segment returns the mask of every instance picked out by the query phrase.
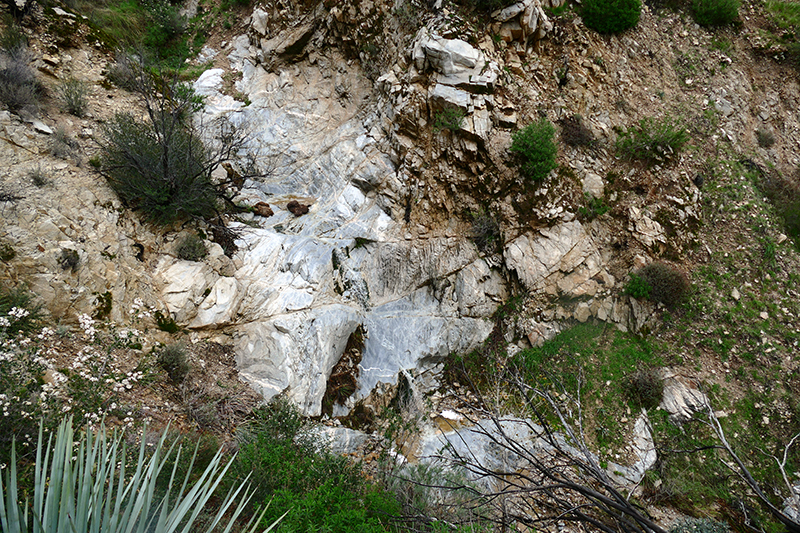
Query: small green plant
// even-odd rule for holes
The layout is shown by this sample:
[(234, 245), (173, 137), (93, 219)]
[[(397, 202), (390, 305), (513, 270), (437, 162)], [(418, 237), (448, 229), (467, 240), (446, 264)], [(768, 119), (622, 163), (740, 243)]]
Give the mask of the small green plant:
[(662, 303), (669, 307), (679, 304), (687, 297), (691, 287), (689, 280), (686, 274), (677, 268), (665, 262), (657, 261), (643, 267), (631, 275), (631, 279), (626, 286), (626, 293), (636, 298), (642, 299), (646, 298), (652, 301)]
[(617, 141), (617, 150), (623, 157), (642, 160), (655, 164), (669, 160), (679, 153), (690, 137), (684, 125), (666, 115), (663, 119), (646, 118), (639, 121), (638, 125), (631, 127), (620, 135)]
[(703, 26), (721, 26), (729, 24), (736, 20), (738, 17), (739, 0), (693, 0), (692, 5), (692, 14), (696, 22)]
[(185, 346), (181, 342), (168, 345), (164, 347), (158, 352), (157, 361), (159, 365), (168, 375), (171, 380), (176, 383), (182, 383), (188, 374), (191, 368), (187, 358)]
[(458, 131), (462, 126), (466, 113), (463, 109), (455, 107), (449, 107), (441, 110), (434, 116), (433, 127), (436, 132), (446, 129), (452, 131)]
[(68, 78), (60, 83), (57, 87), (57, 93), (62, 102), (66, 111), (71, 114), (78, 117), (84, 117), (88, 109), (88, 89), (86, 83), (73, 78)]
[(76, 271), (80, 262), (80, 258), (78, 252), (72, 249), (65, 249), (67, 248), (61, 250), (61, 252), (58, 258), (58, 263), (60, 267), (64, 270)]
[(555, 131), (553, 125), (543, 116), (541, 119), (512, 134), (512, 143), (509, 151), (515, 155), (521, 172), (524, 177), (534, 182), (543, 180), (556, 166), (556, 159), (557, 149), (554, 139)]
[(758, 128), (755, 133), (757, 142), (759, 146), (766, 149), (770, 148), (774, 145), (776, 140), (774, 134), (769, 129)]
[(35, 186), (41, 188), (46, 186), (50, 184), (50, 180), (42, 169), (41, 165), (37, 165), (37, 167), (30, 170), (29, 177)]
[[(165, 449), (166, 431), (152, 450), (148, 450), (148, 440), (142, 437), (137, 461), (127, 470), (127, 452), (122, 434), (106, 435), (106, 429), (102, 423), (97, 434), (88, 429), (76, 440), (74, 436), (71, 417), (62, 420), (55, 437), (45, 442), (40, 428), (36, 458), (33, 497), (29, 498), (19, 493), (17, 460), (16, 452), (12, 452), (11, 464), (0, 479), (0, 523), (5, 533), (87, 531), (114, 533), (145, 530), (157, 533), (171, 533), (190, 530), (200, 512), (211, 499), (229, 468), (223, 465), (222, 450), (216, 454), (196, 482), (191, 475), (191, 465), (184, 479), (171, 477), (162, 496), (154, 495), (159, 475), (175, 448)], [(244, 479), (217, 504), (217, 508), (203, 531), (210, 533), (219, 524), (228, 523), (227, 532), (242, 512), (251, 495)], [(264, 511), (244, 529), (249, 533), (254, 533)], [(175, 463), (180, 462), (181, 449), (177, 448)], [(188, 463), (194, 464), (195, 454)]]
[(588, 194), (585, 194), (586, 205), (579, 207), (578, 211), (581, 217), (585, 220), (592, 220), (606, 213), (610, 210), (609, 206), (605, 204), (603, 198), (596, 198)]
[(194, 232), (185, 236), (177, 242), (176, 253), (180, 259), (190, 261), (199, 261), (206, 257), (208, 253), (204, 240)]
[(636, 26), (640, 18), (641, 6), (640, 0), (585, 0), (580, 11), (581, 17), (586, 26), (600, 33), (607, 34), (619, 33), (623, 31)]
[(172, 334), (176, 333), (180, 331), (180, 327), (172, 317), (167, 313), (165, 314), (160, 311), (156, 311), (153, 313), (153, 317), (159, 330)]
[(13, 247), (9, 243), (2, 241), (0, 244), (0, 261), (6, 262), (11, 260), (16, 256), (16, 252)]

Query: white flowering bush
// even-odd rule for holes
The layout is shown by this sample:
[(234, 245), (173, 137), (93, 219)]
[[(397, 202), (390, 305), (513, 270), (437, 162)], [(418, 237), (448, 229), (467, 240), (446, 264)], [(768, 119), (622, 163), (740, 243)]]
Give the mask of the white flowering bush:
[(81, 424), (96, 428), (107, 416), (115, 417), (128, 427), (134, 424), (133, 407), (120, 399), (146, 377), (144, 368), (121, 369), (118, 356), (119, 350), (142, 349), (142, 333), (135, 326), (143, 319), (150, 317), (152, 312), (138, 299), (130, 311), (132, 318), (129, 327), (118, 327), (112, 323), (100, 324), (89, 315), (83, 314), (78, 317), (80, 331), (77, 335), (65, 336), (55, 334), (53, 329), (46, 327), (33, 331), (26, 325), (21, 328), (19, 323), (29, 318), (33, 311), (16, 306), (0, 310), (0, 423), (5, 430), (0, 433), (0, 467), (8, 462), (14, 441), (19, 455), (30, 455), (35, 449), (40, 419), (46, 431), (54, 428), (63, 417), (69, 415)]

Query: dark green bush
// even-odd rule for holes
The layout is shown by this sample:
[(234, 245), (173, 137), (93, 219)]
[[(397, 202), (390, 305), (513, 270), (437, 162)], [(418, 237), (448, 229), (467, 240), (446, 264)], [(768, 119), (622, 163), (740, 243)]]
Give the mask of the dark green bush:
[(193, 216), (208, 217), (215, 209), (217, 192), (203, 164), (208, 157), (201, 140), (173, 116), (155, 117), (155, 122), (141, 122), (129, 114), (122, 113), (114, 116), (103, 128), (104, 139), (101, 150), (101, 171), (107, 178), (111, 186), (126, 204), (143, 212), (145, 218), (157, 224), (168, 224), (180, 219)]
[(535, 122), (516, 132), (512, 136), (512, 144), (510, 150), (516, 157), (523, 176), (534, 182), (543, 180), (556, 166), (556, 159), (557, 149), (554, 139), (555, 131), (553, 125), (543, 116), (539, 121)]
[(188, 361), (185, 346), (181, 343), (173, 343), (162, 348), (157, 355), (157, 360), (158, 364), (168, 375), (171, 380), (176, 383), (182, 383), (189, 372), (191, 367)]
[(208, 252), (204, 240), (194, 233), (185, 236), (177, 243), (176, 252), (177, 256), (182, 260), (195, 261), (199, 261), (205, 257)]
[(640, 0), (584, 0), (580, 13), (584, 23), (588, 27), (600, 33), (607, 34), (618, 33), (636, 26), (640, 18), (641, 4)]
[(656, 261), (643, 267), (631, 275), (631, 280), (626, 287), (626, 292), (636, 298), (646, 298), (652, 301), (662, 303), (668, 306), (673, 306), (683, 301), (687, 296), (691, 287), (689, 280), (686, 274), (677, 268), (667, 263)]
[(153, 313), (153, 317), (159, 330), (172, 334), (176, 333), (180, 331), (180, 327), (168, 312), (163, 314), (161, 311), (156, 311)]
[(720, 26), (729, 24), (738, 18), (739, 0), (693, 0), (692, 7), (692, 13), (694, 18), (697, 23), (703, 26)]
[(358, 465), (353, 464), (345, 457), (332, 453), (295, 408), (285, 400), (278, 399), (255, 412), (252, 420), (241, 434), (238, 454), (231, 467), (231, 480), (249, 475), (256, 492), (252, 501), (255, 507), (272, 501), (262, 524), (267, 525), (289, 510), (277, 531), (325, 531), (336, 533), (386, 531), (380, 520), (397, 513), (397, 503), (368, 483)]
[(667, 116), (661, 119), (646, 118), (639, 121), (638, 125), (630, 127), (627, 131), (621, 134), (617, 141), (617, 150), (623, 157), (642, 160), (652, 163), (660, 163), (670, 159), (679, 153), (688, 140), (688, 133), (685, 127), (677, 121)]

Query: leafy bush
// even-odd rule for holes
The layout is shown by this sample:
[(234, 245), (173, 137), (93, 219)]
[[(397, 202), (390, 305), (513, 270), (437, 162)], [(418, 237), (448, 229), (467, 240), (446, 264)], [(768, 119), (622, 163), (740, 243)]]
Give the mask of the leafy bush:
[(663, 262), (656, 261), (641, 268), (631, 276), (631, 280), (626, 287), (626, 292), (636, 298), (646, 298), (652, 301), (662, 303), (668, 306), (673, 306), (683, 301), (689, 293), (691, 287), (688, 278), (685, 273), (673, 266)]
[(608, 212), (610, 208), (604, 201), (602, 198), (596, 198), (588, 194), (584, 194), (586, 205), (579, 207), (578, 211), (582, 219), (588, 220), (592, 220)]
[[(218, 452), (197, 481), (190, 482), (191, 471), (183, 479), (171, 477), (162, 498), (154, 495), (158, 477), (174, 448), (164, 451), (166, 432), (150, 453), (147, 440), (142, 437), (138, 460), (126, 471), (126, 449), (121, 435), (107, 436), (102, 424), (96, 437), (89, 429), (76, 441), (72, 428), (72, 418), (61, 421), (54, 441), (43, 442), (41, 430), (35, 468), (35, 482), (32, 501), (18, 493), (16, 453), (12, 453), (12, 462), (5, 474), (5, 485), (0, 478), (0, 522), (5, 533), (87, 531), (100, 531), (111, 533), (132, 531), (135, 525), (148, 523), (147, 532), (164, 533), (190, 530), (200, 511), (211, 499), (228, 468), (222, 466), (222, 451)], [(209, 533), (219, 524), (235, 522), (250, 496), (243, 482), (220, 501), (212, 519), (205, 530)], [(257, 525), (251, 522), (245, 529), (250, 533), (255, 532)]]
[(534, 182), (543, 180), (556, 166), (556, 158), (557, 148), (554, 141), (555, 131), (553, 125), (543, 116), (539, 121), (535, 122), (516, 132), (512, 136), (512, 144), (510, 150), (516, 156), (522, 175)]
[(657, 369), (653, 367), (640, 367), (626, 378), (625, 391), (628, 397), (635, 402), (638, 406), (648, 409), (656, 408), (662, 400), (664, 385)]
[(88, 103), (87, 99), (88, 91), (87, 87), (85, 83), (74, 78), (68, 78), (60, 83), (57, 88), (57, 93), (61, 100), (67, 112), (78, 117), (85, 117), (88, 107)]
[(160, 367), (167, 372), (170, 379), (176, 383), (180, 383), (184, 380), (191, 368), (187, 358), (185, 346), (181, 343), (174, 343), (164, 347), (158, 352), (157, 361)]
[(736, 20), (738, 17), (739, 0), (693, 0), (692, 7), (692, 13), (694, 18), (697, 23), (703, 26), (720, 26), (728, 24)]
[(585, 25), (590, 28), (601, 33), (607, 34), (618, 33), (636, 26), (639, 20), (641, 8), (641, 0), (585, 0), (580, 11), (581, 16)]
[(466, 115), (465, 111), (460, 108), (446, 108), (435, 115), (433, 125), (434, 130), (438, 132), (444, 129), (447, 129), (451, 131), (458, 131), (462, 126), (463, 120)]
[(630, 159), (638, 159), (647, 161), (651, 163), (659, 163), (670, 159), (681, 150), (688, 140), (688, 133), (685, 127), (681, 124), (667, 116), (661, 119), (647, 118), (640, 120), (638, 125), (632, 127), (620, 135), (617, 141), (617, 150), (621, 155)]
[(178, 242), (176, 249), (176, 253), (179, 258), (183, 260), (194, 261), (199, 261), (205, 257), (208, 252), (204, 240), (196, 234), (192, 233), (185, 236)]
[(156, 311), (153, 313), (153, 317), (156, 323), (157, 328), (162, 331), (172, 334), (176, 333), (181, 330), (176, 322), (169, 313), (170, 312), (164, 313), (160, 311)]
[(255, 503), (273, 501), (264, 519), (268, 522), (288, 511), (279, 531), (327, 531), (334, 533), (385, 531), (379, 519), (397, 513), (396, 503), (367, 483), (359, 467), (349, 462), (345, 457), (332, 453), (295, 408), (285, 401), (278, 399), (254, 413), (254, 417), (240, 436), (239, 454), (231, 466), (232, 477), (252, 474)]

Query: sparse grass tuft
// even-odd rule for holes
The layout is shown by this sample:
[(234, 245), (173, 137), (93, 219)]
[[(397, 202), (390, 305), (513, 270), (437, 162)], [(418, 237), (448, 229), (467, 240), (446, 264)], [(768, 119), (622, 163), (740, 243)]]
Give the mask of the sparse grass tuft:
[(669, 307), (679, 304), (687, 297), (691, 287), (689, 280), (686, 274), (677, 268), (667, 263), (656, 261), (643, 267), (631, 275), (631, 279), (626, 287), (626, 293), (636, 298), (646, 298), (652, 301), (662, 303)]
[(674, 157), (688, 141), (689, 137), (685, 126), (667, 115), (663, 119), (646, 118), (620, 135), (617, 141), (617, 150), (624, 157), (646, 161), (652, 164), (664, 162)]
[(434, 116), (433, 127), (434, 131), (438, 132), (445, 129), (455, 132), (461, 129), (466, 112), (460, 108), (450, 107), (442, 110)]
[(88, 89), (86, 83), (72, 78), (68, 78), (60, 83), (57, 88), (57, 93), (61, 100), (66, 111), (71, 114), (78, 117), (84, 117), (88, 109), (88, 103), (87, 99), (88, 93)]

